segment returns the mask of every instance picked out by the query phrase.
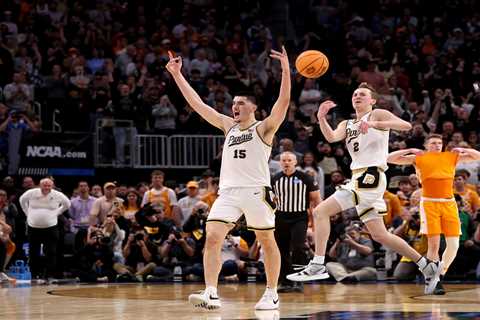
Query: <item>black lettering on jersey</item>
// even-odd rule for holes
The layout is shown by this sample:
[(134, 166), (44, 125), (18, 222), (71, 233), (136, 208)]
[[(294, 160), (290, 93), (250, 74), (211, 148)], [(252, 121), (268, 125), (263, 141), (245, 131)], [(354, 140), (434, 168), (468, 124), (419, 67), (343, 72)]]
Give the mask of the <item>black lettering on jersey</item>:
[(239, 145), (249, 141), (253, 139), (253, 133), (249, 132), (251, 133), (245, 133), (240, 136), (230, 136), (228, 142), (228, 146), (231, 147), (229, 146)]
[(353, 140), (357, 138), (361, 134), (360, 130), (353, 129), (347, 128), (346, 130), (346, 134), (347, 144), (349, 143)]

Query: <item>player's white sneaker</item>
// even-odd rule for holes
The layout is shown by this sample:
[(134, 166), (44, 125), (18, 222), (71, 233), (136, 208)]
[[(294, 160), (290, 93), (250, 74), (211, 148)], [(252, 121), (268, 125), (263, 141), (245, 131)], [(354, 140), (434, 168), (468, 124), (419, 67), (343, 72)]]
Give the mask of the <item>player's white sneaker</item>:
[(256, 311), (257, 310), (275, 310), (279, 308), (279, 299), (278, 295), (267, 289), (261, 298), (255, 306)]
[(216, 295), (211, 295), (213, 294), (206, 292), (208, 291), (200, 291), (200, 292), (189, 295), (188, 299), (190, 303), (196, 307), (200, 308), (204, 308), (210, 310), (217, 309), (221, 307), (221, 303), (219, 297)]
[(304, 269), (300, 271), (286, 276), (287, 280), (302, 282), (306, 281), (319, 280), (330, 278), (326, 268), (323, 264), (314, 263), (313, 261), (310, 261), (308, 265)]
[(440, 280), (440, 276), (441, 272), (443, 269), (443, 263), (440, 261), (435, 262), (433, 261), (429, 261), (428, 263), (421, 271), (424, 276), (425, 280), (425, 288), (424, 293), (427, 295), (432, 295), (437, 285)]

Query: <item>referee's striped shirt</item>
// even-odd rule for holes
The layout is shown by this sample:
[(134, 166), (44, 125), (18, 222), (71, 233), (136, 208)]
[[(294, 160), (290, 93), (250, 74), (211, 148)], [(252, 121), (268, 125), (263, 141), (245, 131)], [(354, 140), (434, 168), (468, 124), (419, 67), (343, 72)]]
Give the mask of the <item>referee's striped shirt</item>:
[(277, 204), (277, 209), (279, 212), (298, 213), (305, 213), (309, 207), (309, 193), (315, 191), (319, 190), (318, 184), (312, 177), (305, 173), (297, 170), (292, 175), (288, 176), (281, 172), (277, 173), (272, 179), (272, 187), (276, 195), (278, 201)]

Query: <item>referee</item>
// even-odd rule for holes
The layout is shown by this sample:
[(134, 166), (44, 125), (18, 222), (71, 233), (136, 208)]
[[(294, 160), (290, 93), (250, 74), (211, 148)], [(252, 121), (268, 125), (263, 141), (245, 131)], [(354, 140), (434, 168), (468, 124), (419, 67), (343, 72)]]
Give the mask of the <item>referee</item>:
[(308, 209), (316, 207), (321, 200), (318, 183), (309, 175), (296, 169), (297, 162), (295, 153), (287, 151), (280, 154), (280, 163), (282, 171), (275, 175), (272, 180), (272, 186), (277, 198), (278, 202), (275, 225), (275, 238), (281, 254), (281, 262), (280, 283), (279, 292), (303, 292), (303, 287), (293, 283), (286, 279), (286, 275), (292, 272), (292, 264), (306, 265), (308, 261), (306, 254), (306, 235), (308, 223)]

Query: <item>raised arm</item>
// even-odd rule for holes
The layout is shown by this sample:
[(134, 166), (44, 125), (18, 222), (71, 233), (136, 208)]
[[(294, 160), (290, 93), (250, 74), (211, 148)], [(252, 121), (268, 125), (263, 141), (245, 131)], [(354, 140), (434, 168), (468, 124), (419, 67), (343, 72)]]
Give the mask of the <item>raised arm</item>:
[(182, 62), (181, 57), (173, 57), (173, 55), (169, 50), (169, 55), (170, 59), (166, 66), (166, 68), (172, 76), (175, 82), (190, 106), (204, 119), (214, 126), (226, 132), (234, 125), (233, 119), (218, 112), (204, 103), (200, 97), (190, 85), (181, 72)]
[(290, 102), (291, 82), (290, 69), (287, 52), (283, 46), (282, 48), (282, 52), (271, 50), (270, 57), (280, 61), (282, 72), (282, 76), (279, 96), (272, 109), (270, 114), (259, 126), (259, 130), (266, 142), (270, 143), (273, 139), (274, 135), (285, 119)]
[(368, 124), (368, 127), (372, 127), (378, 129), (388, 130), (389, 129), (401, 131), (408, 131), (412, 129), (412, 125), (408, 122), (401, 119), (390, 112), (386, 110), (381, 109), (377, 109), (372, 112), (372, 116), (370, 120), (365, 124)]
[(455, 148), (451, 151), (459, 154), (459, 158), (458, 162), (467, 162), (476, 161), (480, 160), (480, 152), (474, 149), (468, 148)]
[(347, 121), (345, 120), (340, 123), (334, 131), (327, 121), (326, 116), (331, 108), (335, 107), (336, 105), (332, 100), (328, 100), (321, 103), (317, 115), (318, 120), (321, 131), (327, 141), (331, 143), (343, 140), (346, 136), (346, 127)]
[(422, 150), (413, 148), (409, 148), (411, 149), (405, 149), (392, 152), (388, 155), (387, 162), (390, 163), (400, 165), (414, 165), (415, 163), (415, 157), (423, 152)]

